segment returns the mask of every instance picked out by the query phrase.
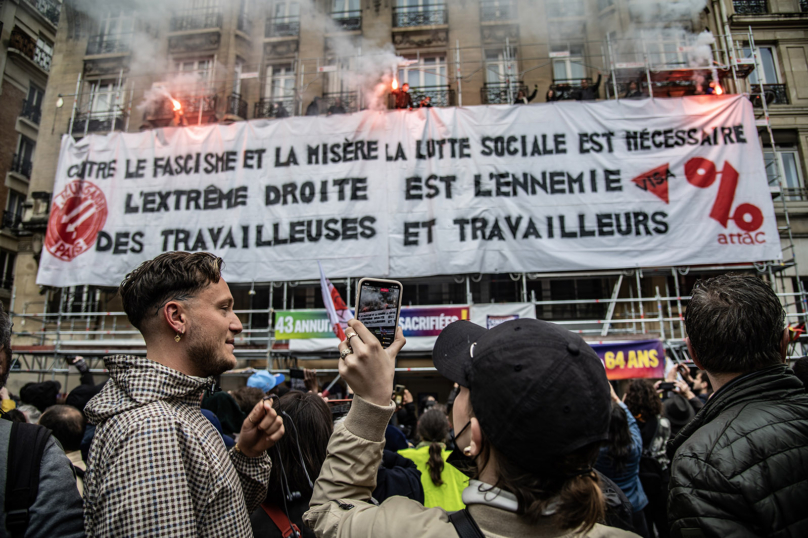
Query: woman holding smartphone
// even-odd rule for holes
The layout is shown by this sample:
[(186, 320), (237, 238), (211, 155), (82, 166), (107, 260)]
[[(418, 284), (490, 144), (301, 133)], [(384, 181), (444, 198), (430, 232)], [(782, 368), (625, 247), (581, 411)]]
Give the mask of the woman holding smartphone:
[(432, 355), (437, 371), (461, 387), (452, 409), (458, 450), (454, 459), (472, 479), (461, 497), (467, 509), (450, 514), (440, 508), (429, 508), (410, 500), (394, 496), (377, 506), (368, 502), (383, 448), (385, 427), (395, 407), (391, 399), (395, 357), (405, 342), (400, 328), (387, 350), (357, 319), (349, 322), (346, 341), (341, 343), (340, 373), (356, 394), (345, 422), (337, 426), (329, 442), (328, 455), (316, 484), (305, 520), (318, 537), (418, 537), (627, 536), (635, 535), (600, 524), (604, 517), (605, 504), (593, 466), (602, 442), (607, 439), (611, 391), (600, 359), (580, 337), (553, 324), (537, 320), (525, 319), (510, 321), (488, 330), (466, 321), (451, 323), (439, 336)]

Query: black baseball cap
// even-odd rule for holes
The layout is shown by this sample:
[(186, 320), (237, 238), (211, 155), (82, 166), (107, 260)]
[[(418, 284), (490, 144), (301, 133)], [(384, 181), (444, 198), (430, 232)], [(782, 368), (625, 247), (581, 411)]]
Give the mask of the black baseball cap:
[(489, 330), (467, 321), (457, 321), (447, 326), (438, 337), (433, 352), (433, 363), (443, 376), (469, 389), (472, 408), (486, 436), (496, 449), (511, 461), (527, 469), (537, 470), (547, 466), (546, 457), (565, 455), (592, 443), (607, 440), (611, 408), (610, 388), (602, 362), (596, 353), (580, 336), (549, 322), (533, 319), (519, 319), (505, 322)]

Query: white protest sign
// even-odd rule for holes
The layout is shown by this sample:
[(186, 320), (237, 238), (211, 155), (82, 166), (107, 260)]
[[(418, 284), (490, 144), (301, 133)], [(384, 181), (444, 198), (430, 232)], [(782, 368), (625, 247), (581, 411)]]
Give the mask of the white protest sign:
[(225, 277), (234, 282), (318, 279), (318, 258), (329, 277), (362, 276), (416, 277), (441, 274), (562, 271), (613, 268), (748, 262), (781, 258), (779, 238), (751, 103), (742, 96), (703, 96), (674, 99), (566, 102), (526, 106), (493, 106), (364, 112), (326, 117), (299, 117), (89, 136), (78, 142), (64, 136), (56, 175), (50, 220), (38, 276), (40, 285), (64, 286), (84, 284), (114, 286), (139, 263), (169, 250), (211, 251), (223, 257), (228, 265)]

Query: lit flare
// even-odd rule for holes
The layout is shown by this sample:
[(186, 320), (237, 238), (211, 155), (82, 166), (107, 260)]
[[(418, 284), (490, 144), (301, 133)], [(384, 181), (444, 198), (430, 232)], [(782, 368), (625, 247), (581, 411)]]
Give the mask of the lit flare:
[(393, 90), (397, 90), (399, 86), (396, 78), (393, 78), (392, 83), (391, 85)]
[(181, 111), (182, 107), (181, 103), (177, 100), (172, 98), (171, 99), (173, 106), (173, 110), (177, 112)]
[(714, 94), (717, 95), (722, 95), (724, 94), (724, 90), (720, 84), (716, 82), (711, 82), (710, 85), (714, 90)]

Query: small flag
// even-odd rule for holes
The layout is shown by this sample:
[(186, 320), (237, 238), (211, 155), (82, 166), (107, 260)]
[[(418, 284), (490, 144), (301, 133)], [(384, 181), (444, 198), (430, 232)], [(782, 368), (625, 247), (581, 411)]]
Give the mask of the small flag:
[(341, 297), (338, 291), (326, 277), (319, 261), (318, 262), (320, 272), (321, 292), (326, 309), (335, 334), (343, 342), (346, 337), (344, 331), (348, 321), (354, 317)]

